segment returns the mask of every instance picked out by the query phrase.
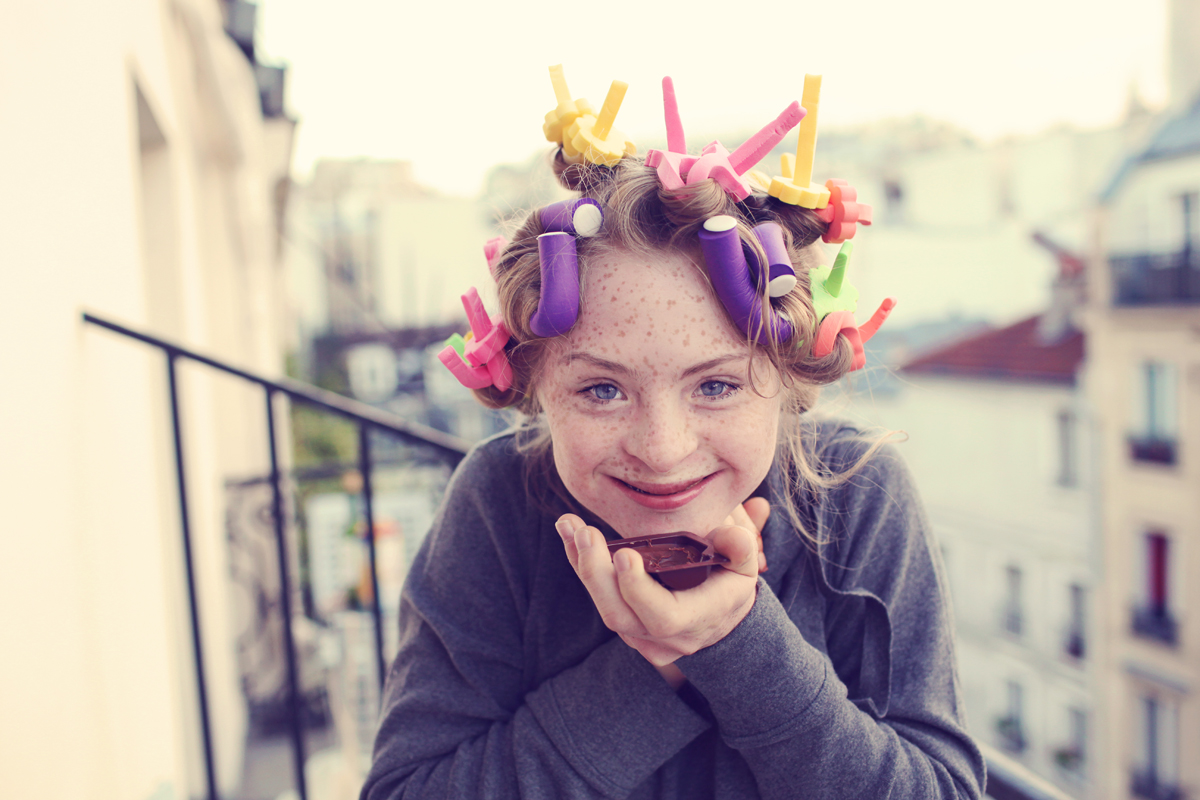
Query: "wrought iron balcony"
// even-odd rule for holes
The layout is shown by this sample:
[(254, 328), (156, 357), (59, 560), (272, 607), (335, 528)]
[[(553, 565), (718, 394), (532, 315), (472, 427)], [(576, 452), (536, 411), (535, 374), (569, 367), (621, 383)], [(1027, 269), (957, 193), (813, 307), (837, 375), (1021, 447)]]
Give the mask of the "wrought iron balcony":
[(1020, 718), (1012, 716), (1006, 716), (996, 720), (996, 729), (1003, 747), (1007, 750), (1014, 753), (1020, 753), (1024, 751), (1027, 745)]
[(276, 402), (280, 397), (350, 421), (358, 430), (358, 465), (369, 579), (367, 610), (372, 620), (372, 672), (381, 689), (385, 674), (383, 615), (380, 599), (372, 473), (378, 459), (372, 454), (373, 433), (394, 439), (452, 467), (464, 457), (469, 445), (460, 439), (322, 389), (287, 378), (268, 378), (140, 331), (85, 313), (83, 321), (158, 349), (164, 356), (173, 438), (178, 499), (197, 694), (196, 699), (208, 800), (220, 800), (216, 781), (214, 732), (210, 724), (201, 619), (201, 607), (195, 575), (182, 426), (176, 364), (185, 360), (240, 379), (262, 390), (270, 461), (270, 498), (266, 516), (273, 530), (279, 582), (277, 598), (261, 597), (263, 603), (278, 605), (283, 623), (279, 626), (286, 669), (286, 692), (278, 723), (289, 729), (295, 792), (299, 800), (307, 800), (305, 724), (312, 705), (301, 688), (298, 649), (293, 634), (293, 623), (304, 615), (304, 610), (293, 605), (293, 581), (285, 509), (286, 479), (278, 450), (278, 426)]
[(1132, 773), (1131, 784), (1131, 792), (1134, 797), (1149, 800), (1187, 800), (1188, 795), (1177, 785), (1163, 781), (1156, 773), (1152, 771), (1135, 769)]
[[(194, 662), (198, 735), (201, 744), (207, 800), (223, 800), (218, 791), (214, 759), (216, 732), (210, 727), (201, 619), (202, 603), (198, 593), (192, 561), (192, 544), (181, 420), (180, 394), (176, 380), (178, 362), (191, 362), (240, 379), (262, 390), (271, 465), (268, 508), (262, 521), (271, 527), (276, 551), (263, 553), (277, 564), (279, 581), (276, 597), (261, 597), (262, 603), (279, 607), (282, 620), (295, 620), (304, 616), (305, 610), (292, 602), (294, 571), (290, 566), (289, 537), (285, 534), (287, 481), (276, 442), (278, 437), (275, 401), (281, 397), (352, 422), (358, 429), (358, 469), (361, 481), (363, 537), (368, 548), (369, 587), (361, 620), (370, 644), (369, 664), (360, 679), (382, 681), (385, 673), (384, 634), (376, 552), (372, 472), (379, 459), (372, 433), (401, 442), (418, 453), (453, 466), (464, 456), (468, 446), (459, 439), (322, 389), (285, 378), (269, 378), (91, 314), (82, 315), (85, 322), (157, 349), (164, 355), (175, 461), (175, 471)], [(278, 724), (288, 728), (294, 795), (300, 800), (311, 797), (306, 776), (306, 719), (313, 711), (301, 685), (298, 646), (289, 624), (281, 624), (277, 629), (287, 672)], [(1071, 800), (1068, 796), (1005, 753), (980, 743), (988, 764), (988, 797), (994, 800)], [(1018, 719), (997, 721), (1009, 749), (1019, 752), (1027, 746)]]
[(1187, 250), (1181, 252), (1162, 254), (1133, 254), (1110, 256), (1109, 261), (1112, 271), (1114, 284), (1113, 303), (1117, 306), (1134, 306), (1200, 303), (1200, 252)]
[(1177, 460), (1177, 440), (1150, 435), (1131, 435), (1128, 439), (1131, 458), (1136, 461), (1169, 465), (1174, 465)]
[(1072, 629), (1065, 634), (1063, 642), (1064, 652), (1073, 659), (1081, 660), (1085, 657), (1086, 651), (1086, 642), (1084, 634), (1082, 630)]
[(1141, 606), (1133, 608), (1132, 619), (1132, 629), (1134, 633), (1145, 638), (1154, 639), (1172, 646), (1178, 643), (1178, 622), (1168, 610), (1162, 607), (1151, 607)]

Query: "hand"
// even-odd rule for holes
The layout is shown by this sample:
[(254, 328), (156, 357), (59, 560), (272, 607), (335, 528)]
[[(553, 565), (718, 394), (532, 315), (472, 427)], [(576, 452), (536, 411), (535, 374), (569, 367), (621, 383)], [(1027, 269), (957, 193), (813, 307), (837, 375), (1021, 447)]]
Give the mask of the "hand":
[[(754, 602), (760, 554), (752, 529), (754, 517), (766, 518), (755, 503), (753, 516), (743, 508), (750, 526), (729, 525), (718, 528), (707, 537), (716, 551), (730, 560), (722, 569), (715, 569), (700, 586), (672, 593), (646, 573), (641, 556), (631, 549), (618, 550), (611, 559), (602, 534), (572, 514), (563, 515), (556, 524), (571, 563), (582, 580), (606, 625), (661, 670), (683, 655), (689, 655), (724, 638), (746, 616)], [(671, 681), (672, 674), (662, 673)]]

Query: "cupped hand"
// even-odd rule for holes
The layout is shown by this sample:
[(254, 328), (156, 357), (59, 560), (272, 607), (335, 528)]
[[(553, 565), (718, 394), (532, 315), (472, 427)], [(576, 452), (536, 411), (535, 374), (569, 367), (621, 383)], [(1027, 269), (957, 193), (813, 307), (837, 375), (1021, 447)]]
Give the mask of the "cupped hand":
[(756, 536), (769, 511), (765, 501), (738, 508), (726, 523), (706, 536), (716, 551), (730, 560), (722, 569), (715, 569), (699, 587), (671, 592), (646, 573), (641, 556), (630, 548), (620, 549), (610, 557), (606, 541), (598, 529), (586, 526), (578, 516), (566, 513), (555, 523), (570, 561), (588, 591), (605, 624), (661, 671), (682, 655), (688, 655), (722, 640), (746, 616), (755, 601), (757, 576), (760, 570), (761, 548)]

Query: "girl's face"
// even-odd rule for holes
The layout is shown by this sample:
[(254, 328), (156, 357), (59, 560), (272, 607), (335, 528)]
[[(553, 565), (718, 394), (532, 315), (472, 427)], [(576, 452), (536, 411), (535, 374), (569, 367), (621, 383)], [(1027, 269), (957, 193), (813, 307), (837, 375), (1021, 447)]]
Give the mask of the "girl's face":
[[(592, 258), (584, 280), (582, 313), (560, 352), (550, 354), (538, 394), (551, 431), (556, 468), (570, 494), (625, 537), (681, 531), (707, 535), (760, 484), (773, 462), (781, 407), (780, 381), (775, 370), (763, 356), (752, 359), (752, 350), (730, 325), (699, 271), (686, 255), (671, 251), (642, 256), (620, 251)], [(746, 377), (752, 366), (759, 394), (750, 388)]]

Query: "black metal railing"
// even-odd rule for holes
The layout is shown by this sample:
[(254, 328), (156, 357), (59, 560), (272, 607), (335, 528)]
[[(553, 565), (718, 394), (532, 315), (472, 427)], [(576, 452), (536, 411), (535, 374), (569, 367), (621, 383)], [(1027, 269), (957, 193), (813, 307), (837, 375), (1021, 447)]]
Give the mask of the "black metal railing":
[(1151, 605), (1133, 607), (1131, 618), (1131, 628), (1134, 633), (1142, 637), (1156, 640), (1168, 645), (1175, 646), (1178, 641), (1178, 622), (1166, 607)]
[(209, 800), (219, 800), (214, 763), (214, 750), (204, 666), (200, 611), (195, 575), (189, 508), (186, 487), (186, 465), (176, 364), (182, 359), (198, 363), (261, 387), (264, 393), (272, 492), (271, 511), (280, 581), (283, 641), (287, 669), (289, 722), (296, 788), (300, 800), (308, 800), (304, 769), (305, 753), (301, 696), (295, 643), (292, 636), (292, 616), (288, 545), (285, 529), (283, 480), (277, 443), (276, 399), (281, 395), (351, 421), (358, 426), (358, 468), (361, 475), (365, 531), (372, 588), (371, 610), (374, 621), (374, 645), (378, 679), (381, 685), (385, 677), (383, 620), (378, 582), (373, 504), (371, 432), (379, 432), (431, 451), (452, 467), (466, 454), (468, 443), (440, 431), (404, 420), (373, 407), (290, 378), (268, 378), (160, 338), (85, 312), (83, 321), (155, 347), (165, 354), (180, 518), (205, 773)]
[(1110, 256), (1109, 260), (1114, 282), (1113, 301), (1116, 306), (1131, 306), (1200, 303), (1200, 250), (1187, 249), (1176, 253), (1152, 254), (1143, 253)]
[(1180, 786), (1159, 777), (1155, 772), (1142, 769), (1134, 769), (1131, 774), (1130, 790), (1133, 797), (1148, 800), (1185, 800), (1188, 796)]
[[(300, 800), (309, 798), (304, 772), (305, 751), (302, 715), (306, 704), (300, 690), (295, 644), (289, 622), (292, 614), (289, 557), (285, 531), (283, 477), (276, 442), (275, 398), (281, 395), (347, 419), (358, 426), (358, 469), (362, 479), (362, 496), (371, 583), (371, 611), (374, 623), (374, 652), (380, 686), (386, 676), (382, 612), (376, 558), (372, 474), (373, 459), (370, 435), (373, 430), (432, 451), (449, 466), (457, 465), (468, 449), (468, 443), (432, 428), (403, 420), (386, 412), (305, 383), (286, 378), (268, 378), (182, 346), (86, 312), (83, 321), (157, 348), (166, 358), (181, 533), (183, 547), (207, 793), (208, 800), (219, 800), (214, 764), (214, 752), (204, 667), (199, 600), (195, 577), (177, 371), (179, 359), (193, 361), (263, 388), (270, 456), (271, 513), (280, 579), (283, 643), (287, 661), (287, 701), (296, 790)], [(1003, 755), (982, 744), (990, 775), (988, 796), (997, 800), (1065, 800), (1066, 796)], [(1008, 744), (1018, 751), (1026, 746), (1019, 726), (1006, 722), (1000, 726)]]
[(1152, 435), (1129, 435), (1128, 440), (1131, 458), (1136, 461), (1161, 464), (1169, 466), (1174, 465), (1177, 460), (1178, 443), (1174, 438)]

